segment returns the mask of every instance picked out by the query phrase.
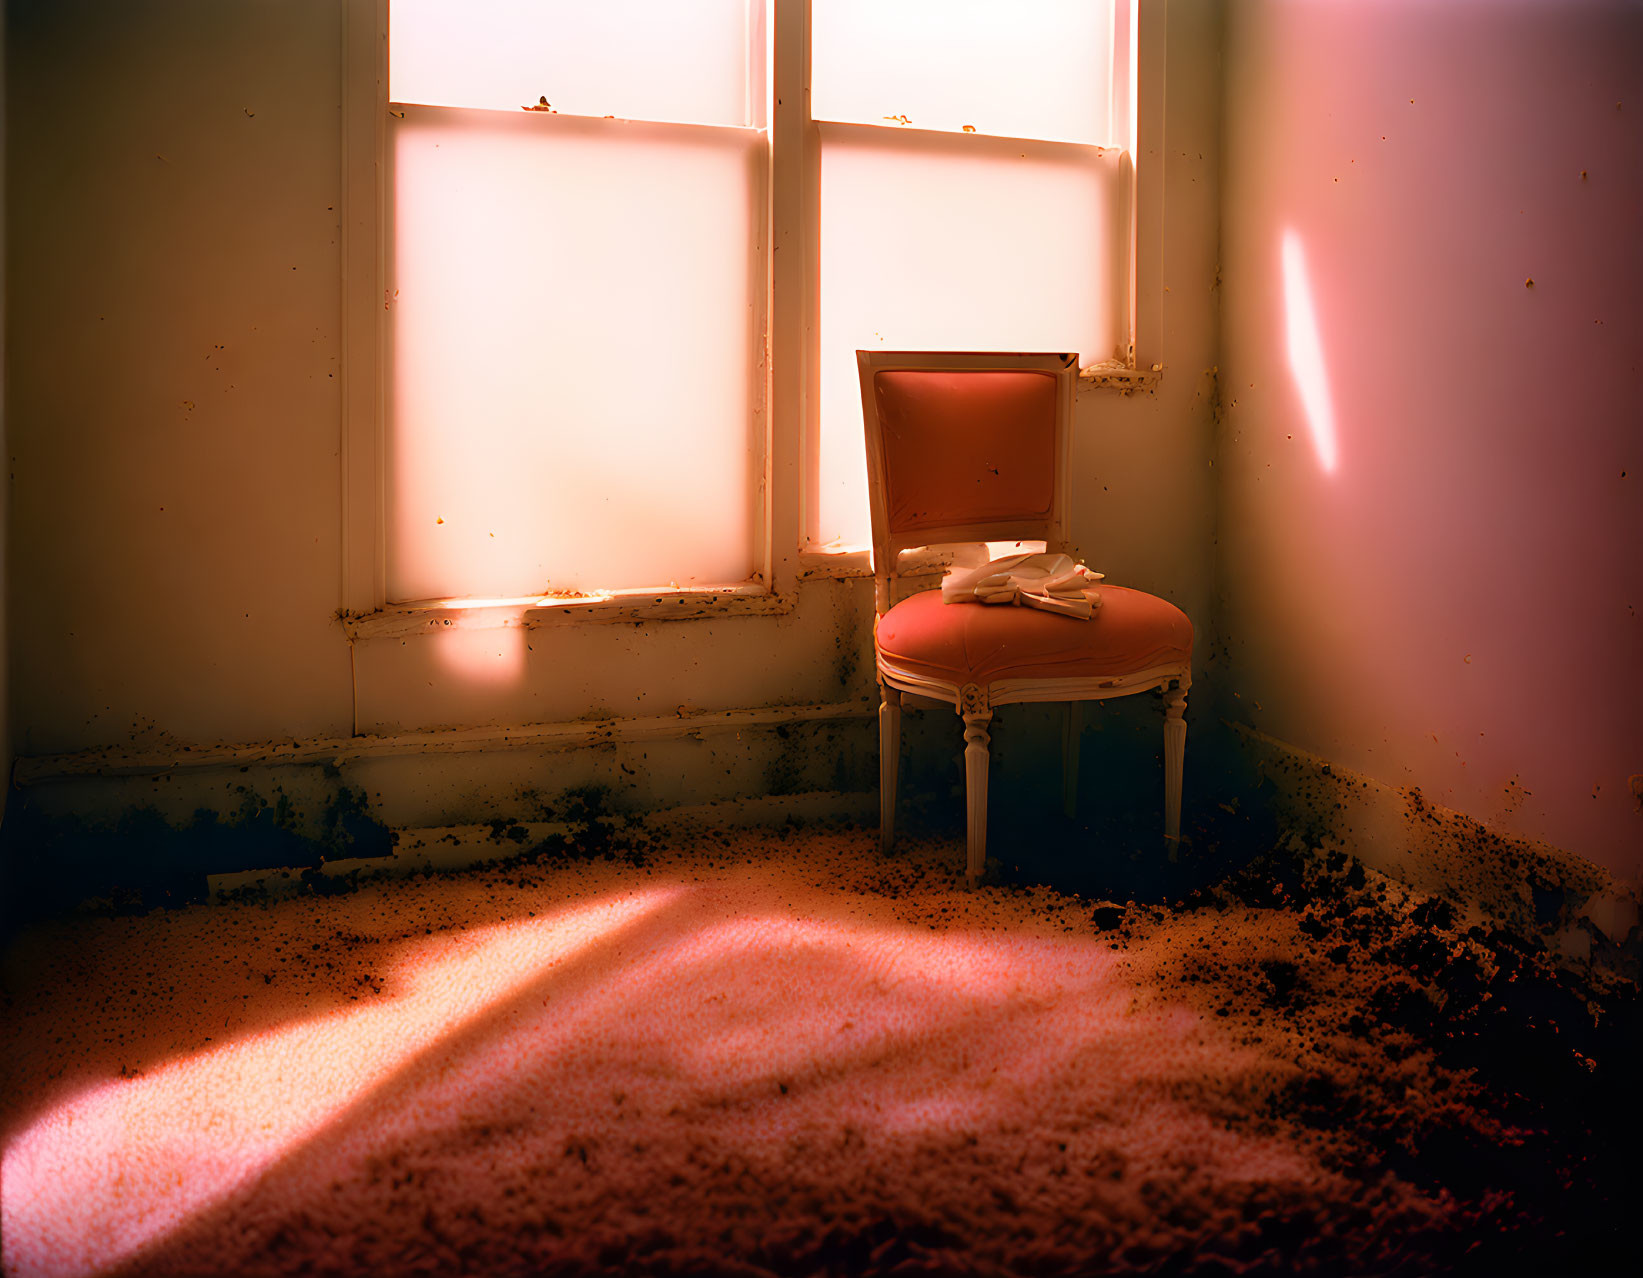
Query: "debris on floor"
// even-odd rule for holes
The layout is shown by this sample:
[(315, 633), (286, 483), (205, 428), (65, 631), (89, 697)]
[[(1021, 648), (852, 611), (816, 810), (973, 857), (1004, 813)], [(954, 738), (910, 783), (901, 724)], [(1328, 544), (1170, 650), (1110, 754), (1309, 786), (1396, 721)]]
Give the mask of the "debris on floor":
[(1533, 943), (1460, 920), (1453, 908), (1293, 840), (1174, 900), (1131, 903), (1014, 883), (961, 891), (955, 842), (909, 839), (883, 859), (873, 831), (811, 828), (585, 848), (561, 842), (482, 870), (362, 883), (352, 892), (41, 922), (16, 939), (6, 959), (3, 1242), (7, 1275), (121, 1273), (1312, 1274), (1616, 1273), (1632, 1251), (1623, 1168), (1636, 1145), (1637, 986), (1601, 963), (1561, 967)]

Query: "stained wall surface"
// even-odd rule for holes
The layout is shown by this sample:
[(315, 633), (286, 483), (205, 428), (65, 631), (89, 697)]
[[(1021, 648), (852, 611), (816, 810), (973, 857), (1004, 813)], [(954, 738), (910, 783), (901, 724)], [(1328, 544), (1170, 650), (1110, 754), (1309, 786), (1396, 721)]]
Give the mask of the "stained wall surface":
[(182, 742), (348, 732), (350, 721), (348, 654), (336, 621), (340, 526), (338, 350), (339, 20), (334, 4), (103, 3), (26, 0), (11, 4), (8, 49), (8, 404), (15, 490), (13, 599), (18, 753), (51, 752), (163, 733)]
[[(9, 16), (8, 410), (13, 471), (15, 726), (19, 752), (36, 756), (107, 746), (308, 740), (368, 731), (508, 724), (836, 699), (866, 692), (871, 594), (856, 584), (807, 583), (791, 617), (533, 631), (368, 640), (351, 651), (341, 628), (340, 342), (341, 16), (334, 0), (222, 4), (216, 0), (13, 0)], [(1207, 624), (1211, 598), (1211, 379), (1215, 347), (1219, 6), (1178, 0), (1170, 13), (1164, 383), (1153, 396), (1083, 390), (1076, 411), (1073, 537), (1092, 563), (1120, 582), (1165, 593)], [(689, 799), (689, 775), (649, 803)], [(665, 407), (666, 385), (640, 388)]]
[(1353, 5), (1311, 0), (1243, 0), (1227, 7), (1219, 517), (1221, 591), (1239, 722), (1518, 835), (1549, 841), (1630, 876), (1643, 869), (1643, 814), (1628, 779), (1643, 771), (1643, 415), (1643, 307), (1643, 9), (1634, 3), (1412, 0)]

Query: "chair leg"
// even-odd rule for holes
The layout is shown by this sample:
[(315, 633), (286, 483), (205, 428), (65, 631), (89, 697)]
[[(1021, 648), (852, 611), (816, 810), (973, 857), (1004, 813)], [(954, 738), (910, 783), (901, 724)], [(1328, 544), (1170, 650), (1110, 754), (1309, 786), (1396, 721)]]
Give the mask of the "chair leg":
[(992, 716), (991, 709), (984, 707), (963, 711), (964, 722), (967, 826), (967, 885), (973, 888), (979, 885), (984, 870), (987, 827), (987, 795), (989, 760), (989, 736), (987, 728)]
[(1081, 702), (1067, 702), (1064, 707), (1063, 740), (1063, 808), (1065, 816), (1070, 820), (1076, 816), (1082, 716)]
[(1165, 756), (1165, 838), (1171, 841), (1178, 841), (1180, 832), (1180, 816), (1186, 735), (1184, 716), (1187, 693), (1179, 682), (1165, 691), (1165, 715), (1164, 734)]
[(880, 783), (880, 818), (881, 852), (888, 854), (893, 844), (895, 807), (899, 765), (901, 708), (902, 694), (900, 690), (881, 682), (881, 704), (879, 711)]

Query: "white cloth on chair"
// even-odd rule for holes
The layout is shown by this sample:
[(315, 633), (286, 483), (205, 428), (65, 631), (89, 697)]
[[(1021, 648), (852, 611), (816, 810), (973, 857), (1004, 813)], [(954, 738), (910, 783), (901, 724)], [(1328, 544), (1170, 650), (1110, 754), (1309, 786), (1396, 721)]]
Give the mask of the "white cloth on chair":
[(1063, 553), (1026, 553), (1002, 557), (976, 567), (956, 568), (944, 576), (941, 587), (943, 603), (1015, 604), (1089, 620), (1101, 603), (1099, 590), (1093, 584), (1103, 579), (1103, 574), (1093, 572)]

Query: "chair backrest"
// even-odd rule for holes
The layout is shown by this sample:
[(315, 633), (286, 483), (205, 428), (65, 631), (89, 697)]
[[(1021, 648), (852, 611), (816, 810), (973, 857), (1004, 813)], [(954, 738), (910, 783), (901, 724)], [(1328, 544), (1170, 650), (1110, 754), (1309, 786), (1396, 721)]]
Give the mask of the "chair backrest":
[(865, 428), (877, 607), (885, 612), (899, 552), (915, 547), (977, 541), (1043, 540), (1051, 550), (1063, 550), (1068, 499), (1066, 461), (1078, 360), (1075, 354), (1032, 354), (857, 351)]

